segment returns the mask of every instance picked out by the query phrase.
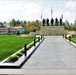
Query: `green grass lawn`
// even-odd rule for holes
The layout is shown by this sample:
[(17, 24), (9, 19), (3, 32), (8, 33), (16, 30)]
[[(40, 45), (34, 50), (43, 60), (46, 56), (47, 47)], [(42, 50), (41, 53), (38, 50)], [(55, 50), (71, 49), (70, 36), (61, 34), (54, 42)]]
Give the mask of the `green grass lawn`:
[(72, 37), (71, 39), (75, 44), (76, 42), (76, 37)]
[(25, 43), (28, 44), (33, 41), (34, 38), (23, 38), (19, 37), (16, 35), (9, 35), (11, 36), (7, 35), (0, 35), (0, 61), (1, 61), (9, 56), (17, 51), (23, 47)]

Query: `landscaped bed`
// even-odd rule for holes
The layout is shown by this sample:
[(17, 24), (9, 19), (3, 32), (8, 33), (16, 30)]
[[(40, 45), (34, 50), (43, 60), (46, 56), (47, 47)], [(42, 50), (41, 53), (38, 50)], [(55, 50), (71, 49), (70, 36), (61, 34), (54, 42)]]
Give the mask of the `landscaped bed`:
[[(24, 47), (18, 50), (12, 54), (7, 57), (7, 58), (0, 62), (0, 68), (20, 68), (30, 57), (35, 51), (42, 42), (44, 39), (44, 38), (41, 34), (41, 37), (33, 38), (29, 38), (32, 39), (33, 39), (32, 42), (27, 45), (25, 43)], [(22, 37), (17, 37), (20, 38)], [(16, 35), (15, 36), (16, 38)], [(26, 38), (25, 37), (25, 39), (26, 39)]]
[[(25, 43), (27, 44), (31, 43), (34, 39), (35, 38), (22, 38), (16, 35), (0, 35), (0, 61), (4, 60), (6, 58), (16, 52), (22, 48), (23, 48)], [(20, 55), (19, 53), (18, 55)]]

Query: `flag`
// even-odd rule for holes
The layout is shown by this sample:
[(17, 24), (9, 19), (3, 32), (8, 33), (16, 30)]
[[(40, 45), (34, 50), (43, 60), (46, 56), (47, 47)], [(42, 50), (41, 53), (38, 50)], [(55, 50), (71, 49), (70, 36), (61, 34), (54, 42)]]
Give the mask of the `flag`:
[(51, 20), (53, 17), (53, 10), (51, 6)]
[(51, 7), (51, 16), (53, 13), (53, 9)]
[(42, 12), (41, 14), (41, 21), (42, 19)]
[(61, 14), (61, 19), (63, 19), (63, 14)]

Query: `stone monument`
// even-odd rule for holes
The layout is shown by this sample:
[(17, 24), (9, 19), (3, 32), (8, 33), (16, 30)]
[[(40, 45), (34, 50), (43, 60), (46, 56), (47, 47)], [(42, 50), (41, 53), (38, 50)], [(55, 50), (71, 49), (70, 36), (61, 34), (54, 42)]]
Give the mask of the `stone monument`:
[(55, 21), (52, 17), (49, 24), (49, 19), (48, 18), (46, 19), (43, 18), (42, 22), (41, 25), (42, 23), (40, 31), (33, 32), (32, 31), (31, 36), (34, 35), (40, 34), (43, 35), (44, 33), (44, 36), (63, 36), (61, 35), (66, 34), (66, 30), (64, 28), (63, 22), (61, 17), (59, 20), (56, 18)]
[[(49, 19), (48, 18), (46, 19), (46, 24), (45, 24), (45, 20), (43, 19), (43, 24), (42, 24), (42, 27), (40, 31), (40, 34), (43, 34), (47, 36), (55, 35), (56, 37), (57, 35), (63, 35), (64, 34), (67, 32), (65, 31), (64, 26), (63, 26), (62, 19), (60, 17), (59, 22), (57, 18), (55, 19), (55, 23), (53, 18), (51, 19), (51, 24), (49, 24)], [(47, 24), (47, 25), (46, 25)]]

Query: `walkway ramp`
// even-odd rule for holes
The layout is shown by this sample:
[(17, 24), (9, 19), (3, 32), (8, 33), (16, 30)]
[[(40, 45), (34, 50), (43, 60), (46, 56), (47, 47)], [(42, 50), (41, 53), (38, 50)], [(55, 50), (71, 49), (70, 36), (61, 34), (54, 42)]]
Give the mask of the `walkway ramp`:
[(37, 49), (34, 53), (30, 58), (30, 59), (27, 60), (27, 63), (26, 61), (22, 68), (23, 69), (76, 69), (76, 48), (74, 47), (63, 39), (62, 37), (46, 37), (44, 41), (42, 43)]

